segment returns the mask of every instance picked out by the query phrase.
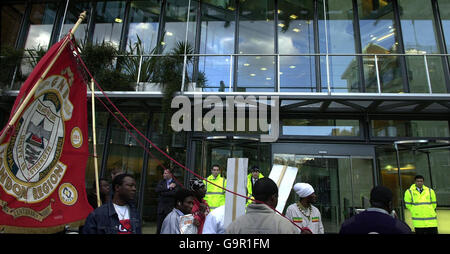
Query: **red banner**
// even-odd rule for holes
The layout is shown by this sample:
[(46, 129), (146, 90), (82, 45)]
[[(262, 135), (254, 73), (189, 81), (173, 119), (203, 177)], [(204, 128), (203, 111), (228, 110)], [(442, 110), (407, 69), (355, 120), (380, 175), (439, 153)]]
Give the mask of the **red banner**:
[(32, 98), (21, 113), (13, 128), (9, 132), (0, 147), (0, 232), (25, 233), (49, 233), (62, 231), (65, 225), (70, 224), (74, 226), (80, 225), (92, 210), (86, 198), (85, 181), (85, 169), (87, 164), (88, 154), (87, 109), (86, 84), (79, 70), (77, 60), (74, 54), (76, 50), (71, 47), (69, 42), (58, 57), (58, 51), (64, 44), (65, 38), (53, 46), (37, 65), (23, 85), (12, 109), (11, 118), (17, 110), (25, 97), (40, 78), (55, 57), (56, 61), (37, 88)]

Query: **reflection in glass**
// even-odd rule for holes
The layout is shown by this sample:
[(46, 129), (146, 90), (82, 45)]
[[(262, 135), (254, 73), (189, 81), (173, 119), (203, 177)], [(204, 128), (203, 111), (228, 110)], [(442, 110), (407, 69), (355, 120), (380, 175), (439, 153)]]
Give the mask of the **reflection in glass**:
[(279, 60), (280, 70), (280, 88), (281, 92), (316, 92), (315, 65), (315, 61), (314, 56), (280, 56)]
[[(277, 25), (278, 33), (278, 50), (280, 54), (314, 54), (314, 14), (313, 1), (294, 2), (288, 1), (280, 1), (278, 8), (278, 20), (279, 24)], [(313, 92), (316, 90), (315, 69), (315, 60), (314, 56), (284, 56), (279, 58), (280, 64), (280, 90), (283, 92)]]
[(444, 35), (446, 47), (447, 47), (447, 52), (450, 52), (450, 1), (444, 0), (438, 0), (440, 18), (441, 18), (442, 27)]
[[(400, 15), (405, 52), (407, 54), (427, 54), (440, 53), (437, 44), (437, 38), (431, 2), (426, 2), (418, 0), (399, 0), (398, 3), (401, 10)], [(406, 57), (406, 61), (408, 70), (409, 86), (411, 93), (425, 93), (429, 92), (426, 70), (423, 57)], [(439, 57), (427, 58), (428, 71), (432, 88), (432, 92), (437, 93), (441, 93), (446, 92), (443, 74), (442, 59)]]
[[(163, 48), (163, 52), (167, 53), (176, 48), (177, 48), (177, 43), (186, 41), (186, 25), (188, 11), (188, 7), (189, 1), (172, 0), (167, 0), (165, 10), (166, 10), (164, 20), (165, 20), (164, 27), (164, 33), (162, 38), (160, 44)], [(194, 44), (196, 29), (196, 17), (195, 15), (197, 7), (197, 3), (191, 2), (191, 9), (189, 14), (188, 35), (187, 41), (193, 49), (195, 44)], [(184, 53), (184, 47), (183, 50)]]
[[(105, 146), (105, 138), (107, 134), (107, 125), (108, 121), (109, 113), (105, 112), (101, 112), (97, 111), (96, 114), (96, 142), (97, 162), (100, 170), (103, 154), (103, 150)], [(90, 156), (88, 158), (85, 175), (86, 173), (86, 187), (89, 188), (94, 185), (95, 181), (95, 167), (94, 162), (95, 158), (91, 155), (95, 154), (93, 152), (92, 126), (91, 123), (92, 115), (92, 111), (88, 110), (88, 132), (89, 152)], [(105, 178), (110, 182), (109, 175)]]
[(0, 32), (1, 30), (0, 39), (1, 37), (0, 46), (3, 47), (13, 47), (15, 46), (18, 35), (20, 29), (20, 25), (24, 14), (25, 8), (25, 4), (16, 4), (12, 5), (4, 5), (0, 6), (1, 16), (0, 26), (1, 25)]
[[(399, 53), (398, 50), (397, 32), (394, 25), (394, 19), (392, 3), (380, 0), (366, 1), (358, 0), (358, 11), (362, 50), (362, 54), (382, 54)], [(381, 92), (388, 93), (396, 93), (403, 92), (403, 85), (399, 59), (396, 55), (387, 57), (379, 56), (378, 61), (379, 70), (380, 74)], [(377, 92), (376, 71), (374, 57), (370, 56), (363, 57), (366, 92)]]
[(275, 57), (271, 56), (238, 56), (238, 69), (237, 74), (238, 78), (237, 91), (240, 92), (247, 92), (256, 91), (260, 92), (265, 91), (274, 91), (274, 87), (275, 79), (274, 75), (275, 73)]
[(63, 27), (60, 35), (60, 39), (67, 34), (77, 21), (80, 15), (84, 11), (86, 11), (87, 16), (84, 22), (80, 24), (75, 32), (74, 36), (79, 45), (84, 45), (86, 42), (88, 34), (88, 27), (90, 16), (91, 10), (90, 12), (91, 6), (89, 2), (79, 2), (69, 1), (69, 4), (65, 18)]
[(433, 182), (433, 189), (435, 190), (438, 202), (440, 206), (450, 206), (450, 185), (448, 184), (450, 181), (450, 174), (448, 174), (450, 167), (450, 149), (440, 149), (438, 150), (430, 150), (430, 155), (431, 175)]
[[(120, 169), (124, 172), (128, 173), (134, 176), (137, 186), (137, 191), (140, 192), (140, 181), (143, 165), (143, 158), (144, 150), (139, 142), (143, 143), (144, 141), (136, 131), (128, 127), (128, 128), (134, 137), (126, 130), (116, 121), (113, 121), (112, 131), (111, 132), (111, 138), (109, 142), (109, 150), (106, 168), (108, 177), (112, 170), (116, 168)], [(130, 122), (142, 133), (145, 133), (147, 127), (148, 117), (148, 113), (129, 113), (125, 115)], [(135, 136), (138, 140), (134, 139)]]
[(396, 152), (391, 146), (387, 147), (377, 147), (376, 149), (378, 165), (381, 173), (381, 183), (393, 191), (393, 205), (398, 215), (405, 208), (401, 206), (403, 198), (405, 189), (406, 191), (414, 182), (414, 177), (419, 174), (425, 177), (425, 186), (431, 186), (430, 181), (428, 165), (426, 153), (419, 152), (415, 152), (408, 150), (400, 150), (399, 153), (400, 173), (402, 186), (399, 186), (397, 157), (396, 159)]
[[(267, 0), (262, 0), (258, 1), (255, 0), (251, 1), (241, 2), (239, 16), (239, 44), (238, 46), (240, 54), (274, 54), (274, 8), (273, 1)], [(245, 56), (238, 57), (237, 86), (237, 91), (274, 91), (275, 57), (271, 56)]]
[[(225, 5), (223, 8), (219, 7), (211, 6), (212, 3), (202, 3), (201, 29), (200, 48), (200, 54), (234, 54), (235, 23), (235, 9), (234, 1), (221, 1)], [(205, 86), (203, 87), (203, 91), (217, 91), (221, 92), (225, 91), (229, 91), (230, 83), (230, 67), (232, 67), (232, 59), (227, 56), (207, 56), (199, 58), (199, 70), (205, 77), (207, 81)]]
[(205, 85), (203, 86), (202, 90), (206, 92), (214, 92), (212, 91), (221, 92), (226, 92), (230, 91), (230, 82), (232, 82), (232, 77), (230, 78), (230, 66), (232, 61), (229, 56), (205, 56), (203, 57), (199, 57), (199, 71), (205, 75), (206, 81)]
[(142, 48), (145, 53), (150, 53), (155, 47), (157, 43), (157, 40), (160, 10), (160, 1), (156, 0), (146, 1), (132, 1), (130, 5), (131, 6), (129, 16), (129, 25), (127, 46), (127, 50), (129, 50), (130, 46), (132, 47), (137, 43), (139, 38), (142, 44)]
[[(323, 6), (319, 8), (319, 19), (320, 53), (339, 54), (352, 54), (356, 53), (355, 46), (355, 42), (353, 26), (353, 7), (352, 0), (326, 0), (326, 29), (323, 10)], [(358, 65), (356, 57), (348, 56), (330, 56), (328, 60), (329, 68), (330, 88), (332, 92), (359, 92), (359, 87)], [(322, 92), (327, 92), (327, 76), (326, 57), (322, 56), (320, 61), (321, 65), (321, 70)]]
[(126, 1), (104, 1), (102, 2), (97, 2), (96, 8), (95, 23), (93, 39), (93, 44), (101, 44), (104, 42), (108, 42), (112, 44), (118, 50), (120, 43), (120, 39), (123, 23)]
[[(35, 58), (42, 56), (44, 52), (48, 49), (52, 33), (53, 25), (55, 20), (57, 8), (57, 3), (48, 3), (46, 4), (33, 4), (31, 10), (29, 18), (29, 22), (30, 24), (27, 32), (27, 36), (24, 48), (25, 50), (24, 58), (21, 65), (21, 72), (25, 78), (31, 73), (34, 67), (37, 63)], [(19, 84), (14, 85), (21, 85), (21, 81)]]
[(448, 121), (430, 120), (372, 120), (371, 123), (373, 134), (373, 136), (378, 137), (448, 137), (450, 134)]
[(332, 119), (283, 119), (282, 124), (282, 135), (294, 135), (317, 136), (360, 136), (360, 131), (359, 120)]
[(49, 47), (49, 44), (53, 26), (55, 20), (57, 8), (57, 4), (53, 3), (49, 3), (45, 4), (33, 4), (29, 18), (30, 25), (25, 45), (25, 49), (30, 49), (37, 50), (41, 48), (45, 50)]

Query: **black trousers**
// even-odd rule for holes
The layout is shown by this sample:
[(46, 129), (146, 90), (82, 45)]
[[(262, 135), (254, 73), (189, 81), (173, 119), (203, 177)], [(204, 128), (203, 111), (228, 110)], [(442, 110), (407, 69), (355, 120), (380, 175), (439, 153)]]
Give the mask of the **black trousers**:
[(438, 228), (436, 227), (431, 227), (429, 228), (415, 228), (415, 233), (418, 234), (438, 234)]

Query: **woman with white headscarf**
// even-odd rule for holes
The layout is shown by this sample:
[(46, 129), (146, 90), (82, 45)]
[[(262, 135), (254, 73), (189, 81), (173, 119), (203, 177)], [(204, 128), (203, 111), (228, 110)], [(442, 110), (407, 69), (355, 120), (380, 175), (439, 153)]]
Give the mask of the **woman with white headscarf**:
[[(299, 227), (303, 228), (307, 228), (314, 234), (324, 234), (324, 230), (321, 217), (320, 211), (316, 207), (312, 205), (316, 200), (316, 196), (313, 188), (310, 184), (306, 183), (296, 183), (293, 188), (296, 194), (300, 197), (300, 201), (289, 206), (286, 211), (286, 217), (296, 223)], [(305, 230), (301, 231), (304, 232)]]

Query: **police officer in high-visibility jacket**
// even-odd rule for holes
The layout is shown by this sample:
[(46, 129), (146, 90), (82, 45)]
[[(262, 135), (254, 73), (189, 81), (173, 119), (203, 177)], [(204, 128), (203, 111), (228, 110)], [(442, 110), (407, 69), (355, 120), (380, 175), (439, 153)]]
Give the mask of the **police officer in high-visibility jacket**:
[(256, 181), (259, 179), (264, 177), (260, 172), (260, 170), (258, 166), (254, 166), (250, 169), (249, 173), (250, 172), (247, 177), (247, 197), (248, 195), (249, 199), (247, 199), (247, 206), (252, 202), (253, 194), (253, 187)]
[(435, 211), (437, 204), (435, 192), (430, 188), (424, 185), (424, 177), (418, 174), (415, 178), (415, 184), (411, 185), (409, 189), (405, 191), (404, 198), (405, 203), (406, 207), (411, 213), (414, 228), (417, 234), (438, 234), (437, 223), (437, 216)]
[(226, 179), (220, 175), (220, 167), (217, 165), (213, 165), (211, 170), (211, 174), (207, 179), (206, 177), (207, 181), (204, 181), (204, 182), (206, 186), (206, 194), (204, 199), (208, 204), (210, 208), (211, 211), (216, 208), (225, 204), (225, 197)]

